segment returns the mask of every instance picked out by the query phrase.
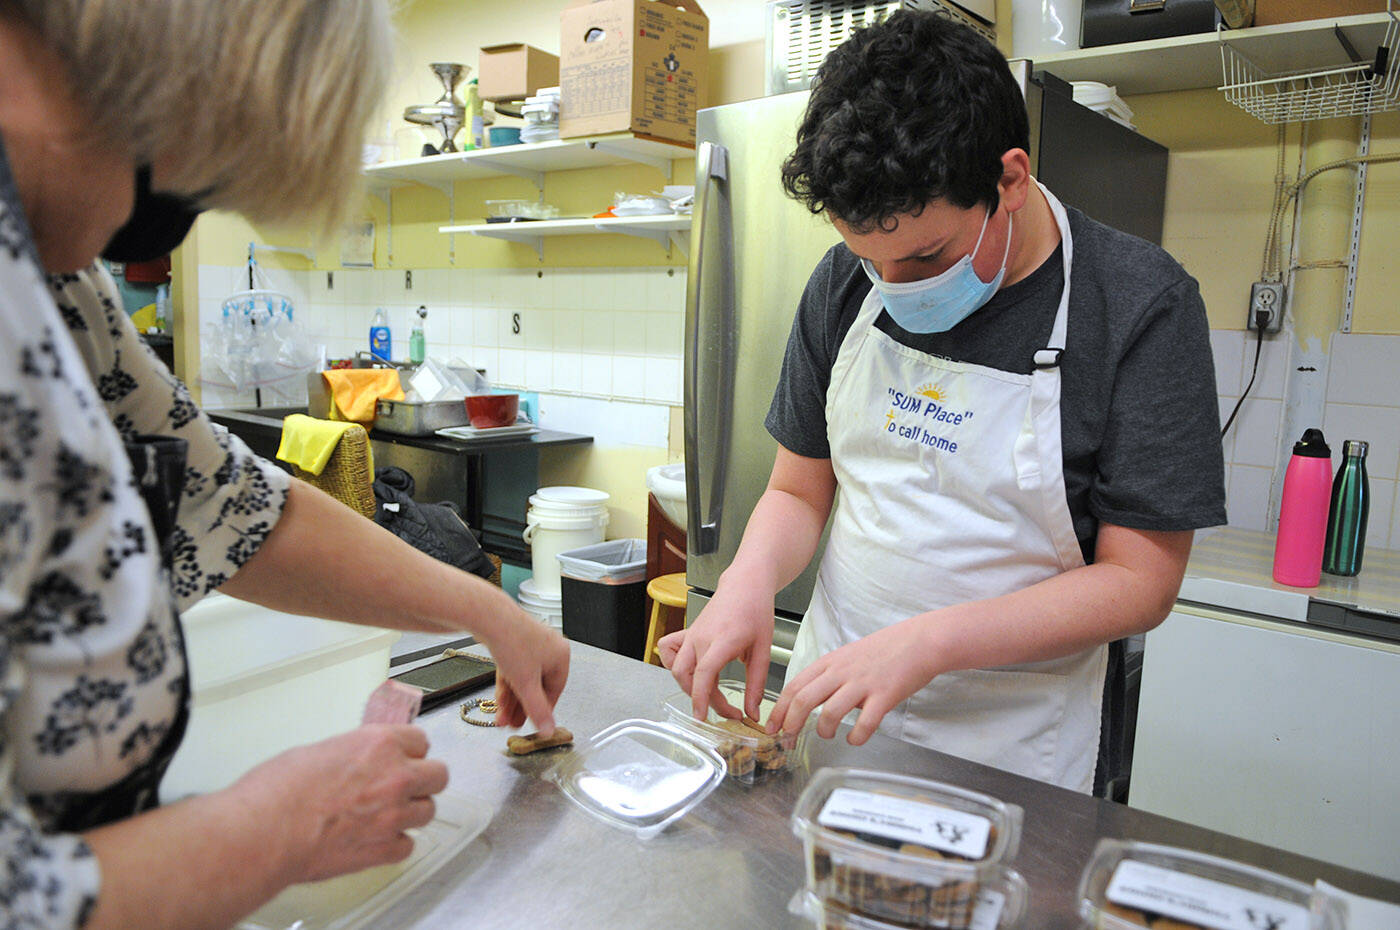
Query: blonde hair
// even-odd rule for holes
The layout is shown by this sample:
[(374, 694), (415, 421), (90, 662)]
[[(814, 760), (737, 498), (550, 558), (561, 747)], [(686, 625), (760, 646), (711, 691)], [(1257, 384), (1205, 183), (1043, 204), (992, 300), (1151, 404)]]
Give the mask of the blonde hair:
[(204, 207), (238, 211), (256, 222), (304, 226), (329, 234), (358, 200), (362, 148), (368, 121), (375, 114), (390, 71), (393, 45), (389, 0), (0, 0), (0, 9), (15, 8), (68, 64), (76, 93), (90, 111), (101, 144), (117, 146), (134, 164), (155, 163), (158, 189), (199, 196)]

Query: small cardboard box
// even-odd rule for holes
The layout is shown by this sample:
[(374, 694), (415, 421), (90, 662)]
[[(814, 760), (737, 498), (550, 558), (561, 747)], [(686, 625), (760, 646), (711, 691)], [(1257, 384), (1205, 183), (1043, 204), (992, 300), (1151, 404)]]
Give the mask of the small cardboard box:
[(494, 102), (522, 100), (537, 93), (541, 88), (557, 86), (559, 82), (559, 57), (522, 43), (511, 43), (480, 48), (478, 70), (478, 92), (481, 99)]
[(561, 13), (560, 134), (563, 138), (626, 131), (685, 144), (695, 142), (695, 113), (706, 101), (708, 42), (708, 18), (693, 0), (577, 0)]
[(1254, 26), (1274, 25), (1309, 20), (1326, 19), (1386, 11), (1386, 0), (1256, 0)]

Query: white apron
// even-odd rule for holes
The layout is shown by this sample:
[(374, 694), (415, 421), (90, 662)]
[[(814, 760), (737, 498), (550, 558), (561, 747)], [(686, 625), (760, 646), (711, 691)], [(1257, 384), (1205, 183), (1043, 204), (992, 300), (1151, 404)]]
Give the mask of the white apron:
[[(1060, 434), (1060, 355), (1067, 328), (1072, 245), (1066, 213), (1057, 199), (1042, 186), (1061, 234), (1065, 282), (1048, 347), (1036, 353), (1036, 370), (1029, 376), (941, 358), (901, 345), (873, 326), (884, 304), (873, 286), (838, 352), (825, 404), (832, 463), (840, 491), (813, 596), (796, 641), (787, 681), (817, 658), (880, 629), (925, 611), (1014, 592), (1084, 564), (1067, 505)], [(885, 717), (879, 729), (888, 735), (1079, 791), (1090, 792), (1097, 760), (1107, 647), (1102, 645), (1067, 657), (1007, 667), (943, 673)]]

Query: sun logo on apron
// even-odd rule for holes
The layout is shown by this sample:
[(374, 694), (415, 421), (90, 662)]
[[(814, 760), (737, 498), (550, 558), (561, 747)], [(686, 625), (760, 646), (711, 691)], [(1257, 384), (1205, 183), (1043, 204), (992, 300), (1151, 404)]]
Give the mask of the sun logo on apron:
[(918, 388), (916, 392), (918, 395), (935, 401), (943, 401), (947, 398), (945, 392), (939, 387), (929, 383), (926, 383)]

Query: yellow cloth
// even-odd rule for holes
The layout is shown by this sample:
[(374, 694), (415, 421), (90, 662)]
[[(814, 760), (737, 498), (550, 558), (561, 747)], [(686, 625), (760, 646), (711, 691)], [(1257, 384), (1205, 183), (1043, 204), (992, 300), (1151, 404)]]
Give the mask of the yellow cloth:
[(404, 396), (397, 369), (336, 369), (323, 371), (322, 376), (328, 386), (331, 396), (330, 419), (354, 421), (371, 427), (375, 419), (376, 405), (379, 399), (403, 400)]
[(345, 421), (335, 422), (323, 420), (300, 414), (292, 414), (284, 418), (280, 444), (275, 458), (291, 463), (314, 475), (320, 475), (337, 447), (343, 434), (357, 424)]

